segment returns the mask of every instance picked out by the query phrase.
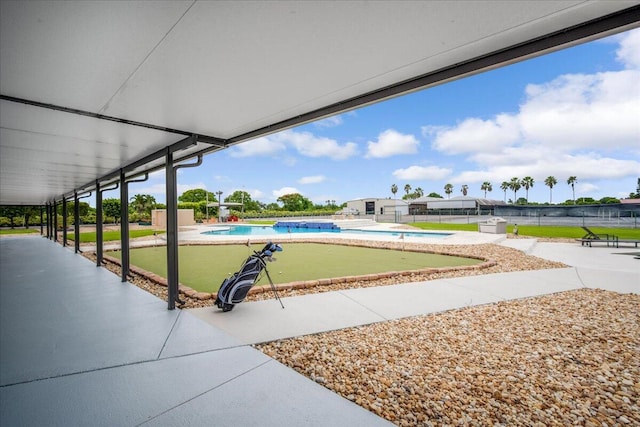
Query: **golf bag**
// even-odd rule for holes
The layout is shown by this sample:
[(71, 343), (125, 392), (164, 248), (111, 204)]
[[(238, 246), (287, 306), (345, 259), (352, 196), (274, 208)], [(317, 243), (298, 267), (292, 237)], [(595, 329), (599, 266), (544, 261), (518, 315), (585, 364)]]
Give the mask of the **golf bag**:
[(273, 292), (283, 309), (284, 307), (266, 267), (267, 262), (276, 261), (272, 256), (275, 251), (282, 251), (282, 247), (269, 241), (261, 251), (256, 251), (245, 260), (239, 271), (224, 280), (219, 289), (215, 303), (224, 312), (231, 311), (235, 305), (243, 301), (246, 297), (249, 291), (260, 278), (263, 270), (266, 274)]

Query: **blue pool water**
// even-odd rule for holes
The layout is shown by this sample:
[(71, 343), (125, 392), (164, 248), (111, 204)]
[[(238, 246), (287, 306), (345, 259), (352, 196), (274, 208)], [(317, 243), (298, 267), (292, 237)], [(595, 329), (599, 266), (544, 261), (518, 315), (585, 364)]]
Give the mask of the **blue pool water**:
[(399, 236), (402, 234), (407, 237), (438, 238), (449, 236), (451, 233), (431, 233), (396, 231), (363, 230), (347, 229), (320, 229), (298, 228), (275, 228), (271, 226), (257, 226), (235, 225), (231, 225), (222, 227), (201, 233), (207, 235), (242, 236), (254, 236), (280, 234), (303, 234), (331, 233), (350, 234)]

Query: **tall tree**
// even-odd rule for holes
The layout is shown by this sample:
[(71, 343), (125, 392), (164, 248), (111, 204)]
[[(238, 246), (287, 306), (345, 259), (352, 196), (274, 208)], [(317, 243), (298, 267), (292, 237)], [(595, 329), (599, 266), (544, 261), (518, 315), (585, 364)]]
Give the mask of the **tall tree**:
[(117, 224), (120, 217), (121, 211), (120, 204), (120, 200), (116, 198), (108, 198), (103, 200), (102, 204), (103, 206), (103, 216), (108, 217), (113, 217)]
[(208, 197), (208, 202), (217, 202), (217, 200), (214, 193), (206, 191), (208, 190), (197, 188), (199, 189), (191, 189), (184, 192), (178, 197), (178, 201), (185, 203), (191, 202), (195, 203), (202, 202), (206, 202)]
[(393, 194), (395, 200), (395, 198), (396, 194), (398, 190), (398, 186), (396, 184), (392, 184), (391, 189), (392, 194)]
[(487, 196), (487, 192), (491, 192), (492, 190), (492, 185), (490, 182), (486, 181), (481, 185), (481, 190), (484, 191), (485, 199)]
[[(31, 217), (36, 217), (40, 215), (40, 207), (34, 206), (25, 206), (23, 210), (24, 218), (24, 225), (28, 230)], [(80, 215), (85, 216), (89, 208), (89, 204), (85, 202), (80, 202)]]
[[(242, 203), (244, 207), (240, 210), (247, 211), (259, 211), (261, 208), (260, 204), (256, 201), (253, 201), (249, 193), (245, 191), (241, 190), (235, 190), (231, 195), (227, 196), (224, 200), (225, 202)], [(210, 203), (215, 200), (210, 199)]]
[(514, 190), (514, 204), (516, 203), (517, 199), (517, 191), (521, 188), (521, 184), (519, 178), (515, 177), (513, 177), (509, 183), (509, 187), (513, 192)]
[(503, 181), (500, 187), (504, 192), (504, 200), (506, 204), (506, 193), (509, 188), (510, 190), (510, 183), (506, 181)]
[(407, 184), (404, 187), (404, 189), (407, 196), (411, 191), (411, 185)]
[(424, 190), (420, 187), (416, 187), (418, 188), (415, 188), (414, 192), (416, 196), (416, 198), (419, 198), (423, 196), (424, 194)]
[(528, 176), (527, 176), (523, 178), (521, 182), (522, 187), (524, 187), (526, 191), (526, 201), (528, 202), (528, 190), (534, 186), (534, 180), (532, 177)]
[(453, 192), (453, 185), (449, 183), (447, 183), (444, 187), (445, 193), (447, 194), (448, 198), (450, 198), (450, 194)]
[(548, 186), (550, 189), (550, 203), (552, 203), (552, 188), (557, 184), (557, 180), (555, 177), (551, 176), (550, 176), (546, 178), (544, 182), (546, 186)]
[(463, 195), (463, 196), (467, 196), (468, 192), (468, 184), (467, 186), (466, 184), (461, 186), (461, 191)]
[(14, 219), (24, 215), (24, 208), (20, 206), (0, 206), (0, 216), (4, 217), (9, 218), (11, 230), (15, 228)]
[(283, 209), (290, 211), (303, 211), (308, 209), (312, 207), (313, 203), (308, 199), (298, 193), (293, 193), (280, 196), (277, 201), (283, 203)]
[(151, 213), (151, 209), (155, 208), (156, 201), (154, 197), (150, 195), (142, 194), (137, 194), (131, 198), (131, 202), (132, 208), (138, 213), (139, 218), (150, 217)]
[(576, 204), (575, 193), (575, 182), (577, 182), (577, 177), (575, 176), (570, 176), (567, 180), (567, 184), (571, 186), (572, 190), (573, 200), (574, 205)]

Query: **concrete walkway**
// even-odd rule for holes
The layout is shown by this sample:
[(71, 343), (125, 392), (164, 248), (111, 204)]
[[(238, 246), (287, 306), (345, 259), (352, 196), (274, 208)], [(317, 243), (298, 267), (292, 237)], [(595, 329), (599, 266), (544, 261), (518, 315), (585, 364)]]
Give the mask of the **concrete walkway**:
[(245, 302), (237, 305), (232, 312), (226, 313), (211, 307), (188, 310), (193, 314), (247, 344), (253, 344), (355, 326), (483, 304), (547, 294), (583, 288), (599, 288), (624, 293), (640, 293), (640, 261), (632, 255), (640, 253), (638, 249), (629, 248), (585, 247), (571, 243), (539, 243), (534, 239), (508, 239), (501, 242), (504, 246), (514, 247), (528, 254), (551, 260), (560, 261), (573, 267), (567, 268), (504, 273), (410, 283), (388, 286), (353, 289), (287, 298), (283, 299), (284, 311), (275, 300)]
[(324, 293), (283, 299), (285, 310), (274, 300), (241, 303), (229, 314), (213, 308), (166, 311), (166, 303), (130, 284), (120, 282), (119, 278), (69, 250), (40, 237), (0, 239), (0, 425), (225, 425), (375, 426), (389, 423), (260, 353), (248, 344), (493, 302), (589, 287), (640, 293), (640, 261), (629, 255), (640, 251), (629, 248), (583, 247), (577, 244), (541, 243), (528, 239), (499, 241), (539, 257), (565, 262), (571, 268), (498, 274)]
[(389, 423), (288, 368), (226, 333), (203, 322), (186, 311), (166, 309), (166, 303), (128, 283), (121, 283), (118, 277), (55, 243), (39, 237), (31, 238), (0, 238), (0, 426), (130, 426), (147, 425), (170, 426), (184, 425), (199, 426), (272, 426), (295, 425), (324, 426), (383, 426)]

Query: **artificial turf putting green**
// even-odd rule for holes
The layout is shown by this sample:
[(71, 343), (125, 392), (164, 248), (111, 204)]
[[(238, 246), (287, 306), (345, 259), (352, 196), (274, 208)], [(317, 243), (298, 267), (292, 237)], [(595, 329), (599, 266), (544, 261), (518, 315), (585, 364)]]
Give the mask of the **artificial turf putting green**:
[[(479, 264), (481, 260), (443, 255), (327, 244), (300, 243), (282, 244), (284, 250), (275, 254), (276, 261), (266, 265), (275, 284), (288, 282), (395, 271), (413, 270), (429, 267), (462, 266)], [(216, 292), (225, 278), (237, 271), (250, 253), (246, 245), (212, 245), (208, 246), (179, 246), (179, 274), (181, 283), (201, 292)], [(150, 247), (131, 250), (130, 257), (131, 264), (166, 278), (166, 247)], [(264, 274), (258, 285), (268, 285), (268, 280)], [(252, 245), (251, 250), (260, 250), (264, 245)], [(120, 257), (120, 252), (109, 252), (111, 256)]]

